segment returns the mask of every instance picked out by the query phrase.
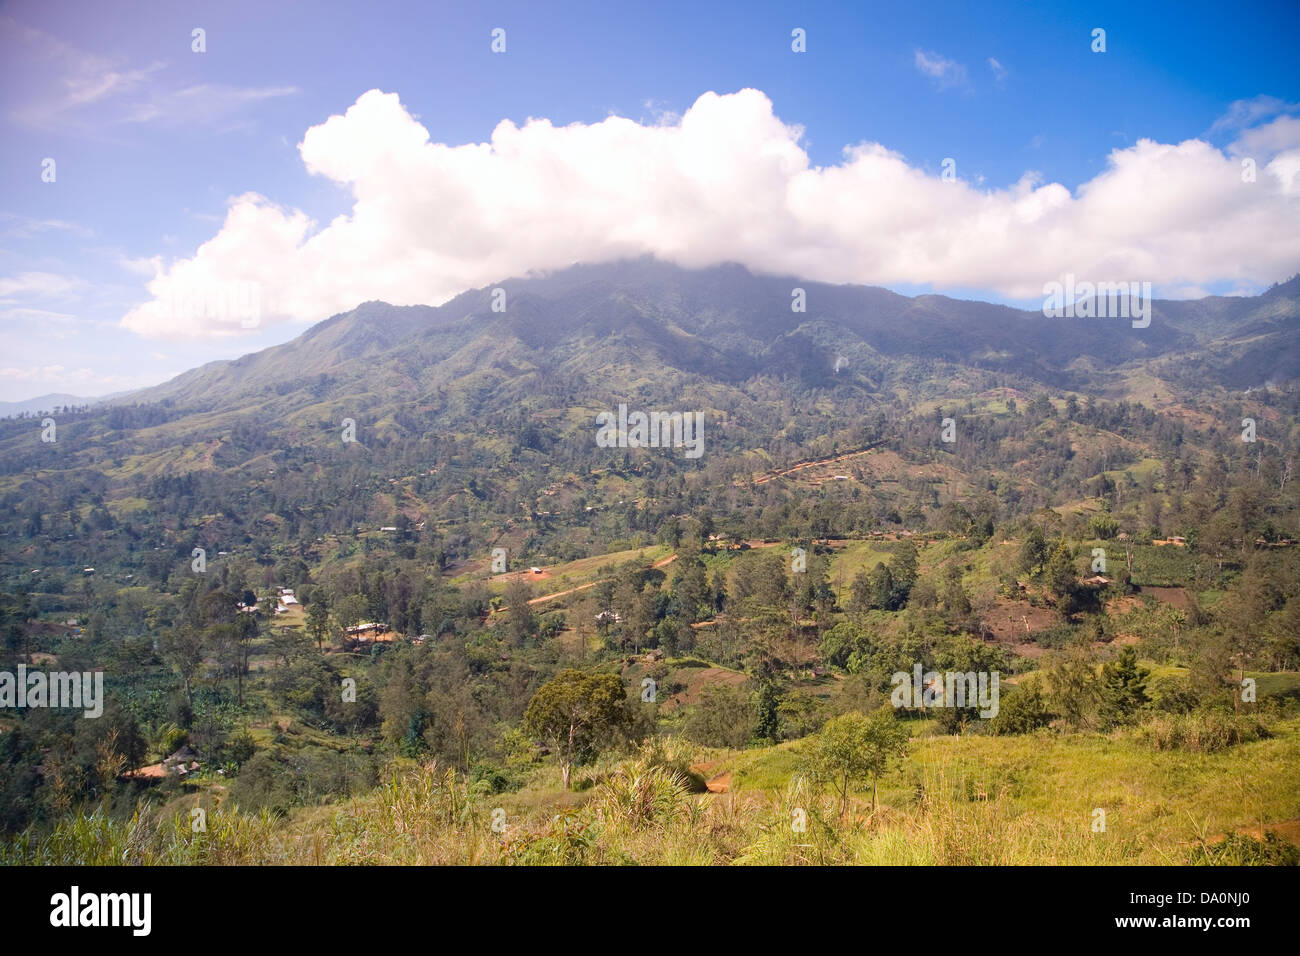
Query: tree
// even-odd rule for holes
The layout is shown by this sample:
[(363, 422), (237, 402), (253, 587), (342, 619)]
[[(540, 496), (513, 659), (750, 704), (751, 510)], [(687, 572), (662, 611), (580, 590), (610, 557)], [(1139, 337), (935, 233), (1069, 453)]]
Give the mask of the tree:
[(308, 608), (306, 627), (307, 632), (316, 642), (318, 646), (318, 651), (323, 650), (323, 642), (329, 631), (329, 606), (324, 592), (318, 591)]
[(954, 501), (948, 501), (940, 510), (936, 520), (941, 530), (958, 535), (966, 535), (970, 529), (972, 522), (971, 514), (963, 505)]
[(242, 652), (241, 643), (241, 629), (237, 623), (217, 623), (206, 628), (204, 639), (206, 645), (218, 663), (218, 676), (229, 673), (235, 675), (242, 693), (242, 678), (240, 674), (240, 664)]
[[(6, 650), (20, 661), (28, 661), (27, 646), (27, 628), (25, 624), (26, 618), (22, 609), (19, 598), (8, 594), (0, 595), (0, 635), (3, 639)], [(18, 656), (20, 649), (22, 656)]]
[(1060, 714), (1070, 726), (1077, 729), (1089, 723), (1097, 695), (1096, 676), (1094, 658), (1090, 643), (1084, 638), (1078, 638), (1071, 642), (1044, 672), (1051, 697), (1053, 711)]
[(854, 712), (834, 718), (826, 723), (815, 739), (812, 754), (813, 774), (815, 778), (828, 784), (839, 795), (841, 815), (846, 809), (850, 790), (862, 789), (869, 780), (872, 788), (872, 809), (876, 807), (877, 786), (879, 777), (888, 770), (891, 759), (905, 757), (909, 735), (907, 726), (896, 718), (892, 709), (886, 706), (869, 716)]
[(1233, 681), (1231, 673), (1234, 665), (1233, 644), (1231, 638), (1220, 632), (1203, 633), (1198, 651), (1190, 666), (1189, 681), (1193, 693), (1197, 699), (1206, 702), (1213, 700), (1225, 702), (1230, 699), (1235, 703), (1239, 698), (1238, 685)]
[(342, 641), (346, 644), (349, 629), (361, 623), (369, 605), (362, 594), (352, 594), (336, 603), (333, 613), (334, 620)]
[(1118, 522), (1112, 516), (1105, 514), (1093, 516), (1089, 523), (1092, 533), (1098, 538), (1106, 540), (1114, 538), (1119, 529)]
[(630, 724), (632, 716), (621, 679), (615, 674), (586, 672), (575, 669), (566, 669), (540, 688), (530, 701), (524, 716), (524, 725), (528, 732), (547, 741), (559, 758), (564, 789), (569, 789), (573, 765), (595, 756), (616, 733)]
[(955, 565), (948, 565), (943, 572), (939, 595), (945, 621), (951, 626), (959, 629), (969, 626), (972, 609), (970, 598), (963, 584), (962, 569)]
[(855, 613), (862, 613), (872, 608), (872, 582), (865, 571), (859, 571), (855, 576), (850, 586), (849, 610)]
[[(872, 570), (867, 580), (867, 607), (890, 610), (898, 606), (896, 594), (899, 588), (889, 567), (879, 561)], [(906, 600), (906, 595), (902, 595), (902, 599)]]
[(1068, 620), (1074, 609), (1074, 597), (1078, 587), (1076, 571), (1072, 551), (1063, 537), (1052, 551), (1043, 572), (1046, 585), (1058, 602), (1058, 609), (1064, 619)]
[(1098, 686), (1099, 711), (1102, 719), (1110, 726), (1128, 722), (1149, 700), (1146, 690), (1147, 681), (1151, 671), (1138, 665), (1136, 651), (1132, 646), (1125, 646), (1116, 661), (1108, 662), (1102, 666)]
[(1039, 574), (1048, 555), (1047, 545), (1043, 534), (1039, 527), (1035, 526), (1030, 529), (1021, 546), (1019, 557), (1019, 565), (1021, 570), (1035, 577)]
[(673, 584), (673, 592), (679, 601), (682, 615), (688, 624), (713, 617), (712, 599), (705, 566), (701, 560), (695, 558), (683, 566)]
[(236, 648), (237, 696), (239, 706), (243, 707), (243, 677), (248, 668), (248, 658), (253, 644), (261, 634), (254, 615), (250, 614), (241, 614), (236, 625), (236, 631), (235, 644)]
[(781, 702), (781, 696), (773, 683), (769, 681), (763, 683), (756, 696), (755, 706), (757, 712), (755, 728), (755, 736), (761, 739), (774, 742), (778, 739), (779, 727), (779, 709)]
[(707, 746), (724, 747), (739, 749), (746, 746), (754, 735), (756, 720), (755, 697), (743, 686), (713, 684), (706, 687), (687, 720), (685, 732), (690, 739)]
[(918, 578), (918, 553), (912, 540), (904, 539), (895, 547), (890, 564), (890, 573), (894, 588), (893, 609), (901, 608), (908, 602), (911, 590)]
[(1273, 670), (1294, 669), (1300, 659), (1300, 596), (1290, 597), (1281, 609), (1271, 616), (1268, 625), (1267, 634), (1269, 638), (1268, 650), (1272, 658)]
[(1119, 654), (1119, 659), (1101, 664), (1101, 677), (1097, 686), (1097, 693), (1101, 706), (1101, 718), (1108, 724), (1127, 723), (1151, 699), (1147, 695), (1147, 679), (1151, 674), (1151, 670), (1138, 666), (1138, 652), (1127, 645)]
[(517, 577), (508, 582), (505, 593), (505, 598), (507, 609), (507, 632), (510, 644), (516, 648), (520, 648), (538, 632), (538, 624), (530, 602), (532, 598), (532, 588), (525, 579)]
[(638, 652), (647, 639), (656, 623), (654, 610), (655, 592), (648, 587), (641, 591), (628, 591), (627, 602), (621, 606), (623, 617), (619, 631), (619, 643), (625, 650), (629, 647)]
[[(260, 602), (254, 601), (252, 604), (257, 607), (260, 614), (269, 620), (273, 620), (279, 605), (279, 599), (277, 595), (273, 594), (269, 594), (262, 598)], [(251, 603), (249, 602), (245, 601), (246, 605)]]
[(1002, 697), (998, 714), (990, 723), (990, 731), (995, 735), (1008, 735), (1025, 734), (1050, 724), (1051, 716), (1041, 692), (1036, 683), (1026, 687), (1018, 688)]
[(195, 628), (183, 626), (166, 631), (161, 643), (162, 656), (181, 678), (188, 705), (193, 708), (192, 682), (202, 664), (204, 657), (204, 638), (202, 632)]

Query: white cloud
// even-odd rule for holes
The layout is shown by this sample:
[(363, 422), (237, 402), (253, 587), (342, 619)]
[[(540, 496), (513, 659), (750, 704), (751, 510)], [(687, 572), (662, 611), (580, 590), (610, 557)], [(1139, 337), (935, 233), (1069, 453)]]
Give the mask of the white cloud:
[(1267, 161), (1282, 153), (1295, 148), (1300, 142), (1300, 118), (1283, 115), (1267, 124), (1242, 131), (1238, 137), (1230, 146), (1230, 153), (1239, 156), (1252, 156), (1259, 160)]
[(17, 296), (33, 296), (45, 298), (56, 298), (68, 295), (81, 286), (80, 280), (46, 272), (26, 272), (12, 277), (4, 278), (0, 277), (0, 298), (7, 299)]
[(292, 86), (248, 88), (212, 83), (171, 88), (160, 75), (167, 65), (161, 61), (142, 66), (129, 65), (122, 57), (100, 55), (74, 46), (53, 35), (20, 23), (12, 17), (0, 17), (0, 58), (12, 71), (0, 89), (10, 119), (21, 125), (43, 130), (64, 129), (79, 130), (136, 123), (161, 123), (173, 126), (200, 125), (220, 133), (235, 127), (238, 115), (250, 106), (269, 99), (297, 94), (299, 90)]
[(942, 89), (966, 85), (968, 80), (966, 68), (962, 65), (935, 52), (917, 49), (914, 54), (914, 64), (917, 69), (934, 80), (937, 88)]
[[(44, 366), (7, 367), (0, 368), (0, 382), (22, 382), (28, 387), (16, 395), (29, 395), (33, 389), (42, 387), (46, 390), (61, 390), (80, 389), (94, 394), (148, 387), (167, 379), (158, 373), (130, 375), (116, 374), (102, 374), (90, 368), (85, 367), (70, 369), (58, 364)], [(168, 377), (178, 373), (170, 373)]]
[(1262, 121), (1282, 115), (1300, 113), (1300, 103), (1289, 103), (1276, 97), (1265, 95), (1261, 95), (1250, 99), (1233, 101), (1223, 116), (1219, 117), (1208, 131), (1212, 134), (1223, 132), (1237, 132), (1257, 125)]
[(129, 257), (119, 253), (116, 258), (120, 267), (129, 272), (144, 277), (152, 277), (164, 269), (164, 261), (161, 256), (145, 257)]
[(73, 314), (30, 308), (13, 308), (0, 312), (0, 318), (22, 321), (31, 321), (64, 325), (75, 322), (78, 318)]
[(1295, 189), (1300, 168), (1300, 103), (1290, 103), (1276, 97), (1262, 95), (1250, 99), (1234, 101), (1223, 115), (1216, 120), (1207, 133), (1207, 139), (1227, 134), (1235, 137), (1227, 146), (1228, 153), (1240, 160), (1251, 159), (1259, 166), (1270, 164), (1274, 174), (1284, 185), (1286, 191)]
[(308, 130), (299, 148), (306, 169), (351, 189), (353, 208), (323, 226), (256, 193), (232, 198), (224, 224), (192, 257), (160, 266), (147, 288), (155, 299), (129, 312), (121, 324), (152, 337), (230, 337), (248, 332), (231, 309), (172, 309), (173, 302), (202, 300), (205, 292), (255, 289), (260, 307), (259, 328), (282, 321), (316, 321), (372, 298), (399, 304), (440, 303), (462, 291), (526, 272), (648, 254), (691, 267), (735, 260), (753, 269), (827, 281), (985, 289), (1024, 300), (1040, 297), (1044, 283), (1067, 273), (1109, 281), (1151, 281), (1158, 286), (1195, 286), (1225, 280), (1264, 285), (1293, 272), (1300, 261), (1299, 141), (1259, 168), (1256, 183), (1242, 183), (1239, 162), (1200, 139), (1165, 145), (1147, 139), (1111, 152), (1105, 169), (1075, 192), (1027, 173), (1008, 189), (986, 189), (929, 175), (879, 143), (848, 147), (838, 165), (813, 167), (800, 143), (801, 128), (780, 122), (763, 92), (704, 93), (677, 123), (646, 125), (622, 118), (558, 127), (543, 119), (499, 123), (489, 142), (452, 146), (434, 142), (393, 95), (372, 90), (349, 109)]
[(9, 103), (9, 117), (21, 125), (44, 129), (80, 125), (86, 116), (103, 110), (106, 103), (135, 95), (163, 65), (158, 63), (132, 68), (117, 58), (101, 56), (75, 47), (46, 32), (18, 23), (13, 17), (0, 17), (0, 45), (19, 82), (7, 85), (5, 100)]
[(34, 381), (50, 381), (61, 380), (66, 371), (62, 365), (11, 367), (0, 368), (0, 379), (29, 382)]
[(69, 233), (84, 238), (91, 238), (94, 234), (92, 230), (79, 224), (56, 219), (37, 219), (6, 212), (0, 212), (0, 222), (12, 223), (2, 234), (7, 237), (25, 239), (39, 233), (56, 231)]
[(234, 116), (248, 106), (270, 99), (294, 95), (301, 91), (296, 87), (239, 88), (225, 84), (200, 84), (173, 91), (152, 90), (148, 97), (127, 107), (121, 118), (121, 122), (136, 123), (163, 121), (176, 125), (199, 125), (225, 130)]

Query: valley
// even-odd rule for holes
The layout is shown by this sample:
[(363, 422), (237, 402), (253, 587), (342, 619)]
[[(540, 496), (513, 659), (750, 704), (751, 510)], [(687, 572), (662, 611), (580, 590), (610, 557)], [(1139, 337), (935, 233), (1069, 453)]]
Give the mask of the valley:
[[(1295, 863), (1300, 709), (1300, 511), (1293, 471), (1300, 431), (1300, 287), (1294, 279), (1259, 296), (1148, 302), (1150, 325), (1065, 321), (978, 302), (758, 275), (736, 265), (693, 270), (640, 259), (503, 281), (433, 308), (369, 302), (313, 326), (294, 340), (96, 405), (56, 408), (57, 441), (41, 441), (42, 416), (0, 419), (0, 608), (4, 666), (92, 672), (105, 684), (103, 717), (87, 721), (57, 710), (0, 711), (0, 860), (11, 863), (773, 863), (1042, 864)], [(967, 677), (983, 699), (923, 695), (891, 705), (896, 673)], [(803, 288), (806, 312), (790, 312), (790, 288)]]

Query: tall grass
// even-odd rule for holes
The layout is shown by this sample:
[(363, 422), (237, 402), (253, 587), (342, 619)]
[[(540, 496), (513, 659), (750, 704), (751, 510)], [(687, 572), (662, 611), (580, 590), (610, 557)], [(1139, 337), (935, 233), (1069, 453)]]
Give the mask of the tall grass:
[[(333, 805), (301, 808), (284, 817), (209, 805), (205, 831), (192, 829), (188, 809), (172, 812), (141, 806), (130, 819), (114, 818), (104, 809), (69, 815), (47, 830), (30, 830), (0, 842), (0, 864), (78, 865), (455, 864), (861, 865), (1287, 863), (1296, 855), (1267, 834), (1269, 823), (1300, 818), (1298, 722), (1291, 718), (1276, 724), (1270, 737), (1217, 749), (1161, 751), (1137, 733), (1068, 737), (1041, 734), (1010, 738), (932, 736), (914, 739), (902, 769), (881, 780), (880, 808), (873, 812), (866, 792), (851, 800), (845, 811), (801, 776), (798, 749), (792, 746), (707, 755), (734, 771), (732, 792), (695, 794), (679, 767), (690, 767), (690, 746), (677, 741), (655, 742), (631, 757), (606, 760), (591, 770), (591, 787), (582, 793), (559, 793), (550, 767), (515, 794), (482, 795), (451, 768), (400, 761), (387, 768), (376, 789)], [(1263, 842), (1237, 834), (1246, 827), (1265, 835)], [(1105, 810), (1106, 828), (1095, 826), (1097, 809)]]

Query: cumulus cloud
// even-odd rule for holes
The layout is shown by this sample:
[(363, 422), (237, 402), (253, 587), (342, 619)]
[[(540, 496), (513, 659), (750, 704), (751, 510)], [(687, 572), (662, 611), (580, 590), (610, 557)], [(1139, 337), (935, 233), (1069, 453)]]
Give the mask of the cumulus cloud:
[[(734, 260), (758, 271), (825, 281), (985, 289), (1023, 300), (1041, 297), (1043, 284), (1068, 272), (1107, 281), (1149, 281), (1165, 287), (1197, 287), (1224, 280), (1262, 285), (1293, 272), (1299, 259), (1300, 137), (1283, 128), (1277, 135), (1288, 144), (1244, 184), (1239, 161), (1200, 139), (1165, 145), (1148, 139), (1110, 153), (1106, 168), (1075, 192), (1027, 173), (1011, 187), (991, 190), (929, 174), (878, 143), (847, 147), (837, 165), (814, 167), (800, 144), (802, 129), (780, 121), (764, 93), (748, 89), (726, 95), (704, 93), (675, 123), (645, 125), (620, 117), (556, 128), (546, 119), (499, 123), (488, 142), (454, 146), (435, 142), (393, 94), (372, 89), (345, 112), (309, 129), (298, 147), (306, 169), (351, 190), (350, 211), (323, 225), (253, 192), (231, 199), (222, 228), (190, 258), (157, 263), (148, 301), (125, 316), (123, 326), (150, 337), (225, 337), (283, 321), (316, 321), (372, 298), (399, 304), (439, 304), (462, 291), (528, 272), (649, 254), (693, 268)], [(254, 326), (247, 321), (250, 303), (260, 311)]]

